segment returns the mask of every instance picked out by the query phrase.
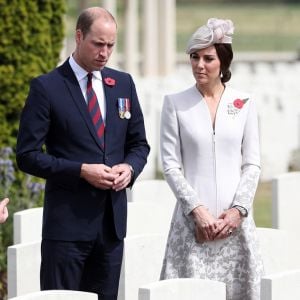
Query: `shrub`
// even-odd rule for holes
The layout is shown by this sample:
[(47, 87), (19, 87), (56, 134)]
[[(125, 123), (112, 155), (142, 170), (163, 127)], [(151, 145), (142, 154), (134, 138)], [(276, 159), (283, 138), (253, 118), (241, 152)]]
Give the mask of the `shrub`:
[(40, 179), (35, 179), (31, 176), (16, 172), (14, 166), (12, 158), (14, 154), (11, 148), (7, 147), (0, 149), (0, 200), (8, 196), (11, 200), (8, 207), (10, 216), (7, 220), (5, 224), (1, 224), (0, 229), (0, 299), (4, 299), (6, 282), (5, 278), (7, 258), (6, 257), (6, 251), (7, 247), (13, 244), (13, 213), (25, 209), (36, 206), (41, 206), (43, 200), (44, 182)]
[(58, 64), (64, 33), (64, 15), (66, 8), (66, 0), (0, 0), (0, 83), (0, 148), (3, 148), (0, 152), (0, 197), (10, 196), (9, 211), (10, 216), (5, 224), (0, 225), (0, 299), (6, 299), (6, 248), (13, 243), (13, 222), (12, 217), (13, 213), (27, 208), (42, 205), (42, 197), (44, 184), (42, 180), (33, 178), (20, 172), (15, 168), (14, 151), (16, 143), (20, 113), (28, 93), (30, 80), (40, 74), (48, 72)]
[(28, 92), (30, 79), (40, 74), (44, 73), (55, 67), (58, 62), (64, 34), (63, 17), (65, 10), (65, 0), (0, 0), (0, 66), (0, 117), (1, 121), (0, 126), (0, 146), (15, 146), (20, 112), (22, 108)]

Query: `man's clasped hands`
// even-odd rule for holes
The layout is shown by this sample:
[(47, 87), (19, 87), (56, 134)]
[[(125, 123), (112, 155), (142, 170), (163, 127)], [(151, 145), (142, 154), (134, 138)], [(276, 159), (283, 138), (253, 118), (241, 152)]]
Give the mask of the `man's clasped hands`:
[(119, 191), (127, 187), (131, 180), (132, 174), (130, 165), (126, 163), (122, 163), (114, 166), (110, 167), (104, 164), (82, 164), (81, 168), (81, 172), (80, 176), (92, 185), (97, 188), (106, 190), (108, 189), (112, 189), (116, 191)]
[(203, 206), (198, 206), (192, 211), (192, 215), (194, 219), (195, 227), (195, 233), (196, 241), (201, 243), (205, 241), (211, 241), (219, 239), (223, 239), (226, 238), (232, 234), (234, 230), (240, 226), (242, 219), (239, 212), (236, 208), (231, 208), (225, 211), (217, 218), (213, 217), (209, 212), (207, 208)]

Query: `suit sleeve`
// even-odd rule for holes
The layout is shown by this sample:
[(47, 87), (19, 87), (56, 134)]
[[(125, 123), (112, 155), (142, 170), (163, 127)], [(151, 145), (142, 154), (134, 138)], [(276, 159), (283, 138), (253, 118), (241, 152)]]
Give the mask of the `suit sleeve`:
[(130, 75), (129, 75), (129, 82), (131, 89), (131, 117), (128, 126), (126, 139), (125, 150), (125, 157), (124, 162), (129, 164), (133, 167), (134, 175), (130, 185), (132, 185), (136, 178), (142, 171), (147, 161), (147, 157), (150, 151), (150, 147), (147, 142), (145, 130), (144, 119), (142, 111), (139, 102), (136, 90), (135, 85)]
[(185, 178), (183, 174), (181, 153), (180, 132), (178, 121), (175, 108), (169, 96), (165, 96), (164, 102), (162, 110), (161, 121), (160, 140), (161, 154), (163, 169), (166, 180), (171, 188), (176, 197), (180, 202), (184, 212), (187, 216), (195, 207), (202, 205), (197, 194)]
[(47, 146), (47, 135), (49, 131), (50, 123), (54, 120), (51, 120), (51, 104), (47, 96), (47, 94), (39, 78), (37, 78), (31, 82), (29, 94), (21, 115), (17, 143), (16, 158), (18, 166), (21, 170), (32, 175), (46, 179), (55, 177), (57, 179), (62, 181), (63, 183), (76, 184), (80, 176), (81, 163), (55, 157), (46, 153), (43, 148), (46, 143)]
[(257, 187), (260, 174), (260, 154), (259, 133), (257, 113), (255, 102), (251, 99), (249, 102), (250, 107), (249, 107), (247, 119), (245, 125), (243, 140), (242, 145), (242, 173), (241, 178), (236, 191), (233, 203), (233, 206), (238, 205), (244, 207), (248, 211), (252, 209), (253, 203), (254, 198)]

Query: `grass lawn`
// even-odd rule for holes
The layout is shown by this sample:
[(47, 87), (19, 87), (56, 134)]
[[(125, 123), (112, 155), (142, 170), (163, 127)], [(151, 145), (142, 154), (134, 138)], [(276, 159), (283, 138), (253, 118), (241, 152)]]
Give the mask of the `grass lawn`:
[(271, 183), (270, 181), (268, 182), (261, 182), (259, 183), (254, 202), (254, 218), (257, 226), (260, 227), (272, 227), (272, 213), (271, 192)]
[[(176, 29), (177, 53), (184, 53), (188, 39), (193, 32), (200, 26), (206, 23), (208, 18), (213, 17), (230, 19), (234, 22), (235, 28), (233, 47), (235, 51), (295, 51), (300, 49), (300, 28), (299, 24), (300, 16), (300, 4), (264, 4), (262, 0), (261, 3), (249, 4), (243, 4), (239, 3), (233, 4), (225, 3), (213, 4), (192, 3), (187, 0), (183, 3), (177, 3), (176, 10)], [(75, 23), (79, 10), (77, 1), (67, 0), (66, 30), (69, 37), (73, 38)], [(116, 17), (118, 24), (118, 47), (119, 51), (123, 51), (124, 36), (124, 8), (125, 2), (118, 1), (118, 13)], [(140, 36), (142, 35), (143, 27), (143, 20), (142, 5), (143, 1), (139, 1), (139, 24)], [(88, 0), (88, 6), (99, 5), (99, 1), (95, 0)]]
[(188, 2), (177, 6), (176, 14), (177, 32), (177, 48), (178, 52), (184, 52), (185, 46), (190, 35), (200, 26), (206, 23), (208, 18), (213, 17), (230, 19), (234, 22), (235, 30), (233, 45), (235, 51), (294, 51), (300, 48), (300, 28), (299, 24), (300, 14), (300, 4), (289, 5), (281, 4), (227, 4), (215, 4), (217, 5), (196, 3), (192, 4)]

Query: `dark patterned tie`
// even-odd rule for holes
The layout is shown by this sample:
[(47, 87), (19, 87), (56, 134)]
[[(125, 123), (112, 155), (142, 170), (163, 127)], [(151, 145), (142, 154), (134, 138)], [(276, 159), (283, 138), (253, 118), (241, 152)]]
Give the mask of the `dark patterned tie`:
[(87, 78), (88, 76), (87, 85), (87, 96), (88, 110), (92, 119), (92, 121), (96, 129), (97, 134), (100, 140), (101, 145), (104, 150), (104, 130), (105, 128), (100, 108), (96, 94), (92, 86), (92, 79), (93, 75), (92, 73), (88, 73)]

